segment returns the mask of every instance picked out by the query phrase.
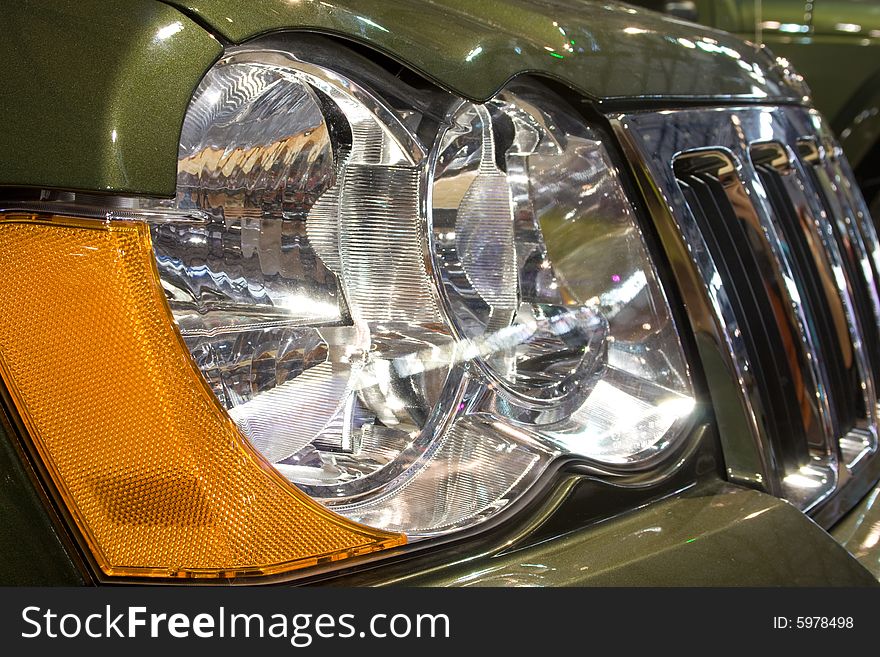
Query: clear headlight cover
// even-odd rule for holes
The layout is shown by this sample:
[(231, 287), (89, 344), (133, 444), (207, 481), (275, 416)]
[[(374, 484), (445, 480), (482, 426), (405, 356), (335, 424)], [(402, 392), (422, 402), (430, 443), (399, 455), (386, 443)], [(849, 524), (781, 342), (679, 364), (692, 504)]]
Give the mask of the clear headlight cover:
[(315, 499), (355, 521), (417, 537), (445, 533), (486, 519), (526, 492), (554, 460), (567, 457), (609, 472), (650, 466), (679, 444), (694, 403), (688, 372), (670, 312), (629, 203), (601, 139), (559, 97), (533, 84), (516, 83), (486, 104), (463, 102), (441, 93), (443, 102), (401, 108), (392, 77), (372, 69), (357, 79), (282, 51), (241, 49), (215, 65), (198, 88), (182, 129), (177, 197), (152, 228), (153, 249), (168, 302), (194, 360), (219, 401), (251, 442), (281, 474)]

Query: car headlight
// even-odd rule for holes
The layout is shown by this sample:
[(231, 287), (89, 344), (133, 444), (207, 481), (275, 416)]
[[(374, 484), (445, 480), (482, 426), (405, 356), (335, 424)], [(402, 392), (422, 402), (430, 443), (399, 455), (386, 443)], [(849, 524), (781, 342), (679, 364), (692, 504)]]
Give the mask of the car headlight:
[[(213, 66), (196, 91), (182, 129), (176, 199), (112, 222), (9, 217), (0, 226), (0, 252), (8, 278), (3, 294), (3, 375), (49, 470), (106, 573), (204, 575), (277, 572), (469, 528), (495, 515), (534, 487), (550, 464), (567, 458), (609, 474), (653, 467), (681, 443), (694, 403), (691, 382), (668, 304), (603, 138), (556, 94), (533, 82), (517, 81), (482, 105), (441, 94), (443, 102), (389, 105), (390, 78), (366, 70), (361, 78), (283, 51), (241, 47)], [(36, 239), (44, 239), (47, 274), (28, 287), (36, 263), (22, 255)], [(43, 340), (21, 344), (23, 321)]]

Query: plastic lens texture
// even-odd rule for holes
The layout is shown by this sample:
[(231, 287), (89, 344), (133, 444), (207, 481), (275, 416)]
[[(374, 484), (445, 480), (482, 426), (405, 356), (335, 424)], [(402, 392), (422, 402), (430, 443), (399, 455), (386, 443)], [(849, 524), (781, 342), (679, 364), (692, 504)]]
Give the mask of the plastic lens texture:
[(503, 391), (496, 407), (506, 419), (530, 425), (558, 449), (606, 464), (638, 463), (665, 447), (671, 428), (694, 408), (691, 390), (675, 327), (627, 198), (600, 136), (557, 103), (548, 103), (546, 91), (517, 84), (482, 106), (462, 104), (440, 142), (433, 177), (432, 235), (434, 256), (457, 334), (479, 345), (484, 373)]
[(213, 577), (276, 573), (371, 552), (403, 543), (405, 537), (359, 526), (324, 509), (279, 476), (251, 447), (203, 383), (176, 331), (159, 287), (147, 227), (142, 223), (8, 215), (0, 219), (0, 262), (6, 278), (0, 297), (0, 371), (46, 467), (100, 567), (106, 574), (177, 577)]
[[(197, 91), (182, 130), (176, 209), (181, 217), (152, 225), (155, 256), (167, 299), (194, 361), (231, 418), (281, 474), (313, 498), (353, 520), (416, 537), (441, 534), (480, 523), (525, 494), (553, 460), (566, 456), (604, 467), (645, 467), (679, 442), (694, 400), (674, 324), (633, 215), (601, 139), (547, 90), (528, 85), (513, 87), (485, 105), (465, 103), (444, 95), (430, 109), (392, 107), (381, 98), (396, 82), (374, 69), (362, 77), (378, 88), (365, 88), (349, 77), (282, 52), (242, 50), (215, 65)], [(446, 117), (432, 124), (429, 113)]]

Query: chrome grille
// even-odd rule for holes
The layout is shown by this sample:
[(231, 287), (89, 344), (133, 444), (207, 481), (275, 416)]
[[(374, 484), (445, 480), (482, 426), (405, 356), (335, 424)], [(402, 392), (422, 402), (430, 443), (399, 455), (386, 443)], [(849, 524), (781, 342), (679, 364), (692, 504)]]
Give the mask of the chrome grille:
[[(870, 342), (865, 340), (866, 328), (877, 327), (873, 321), (866, 325), (857, 311), (864, 305), (854, 303), (855, 286), (846, 281), (858, 283), (859, 279), (834, 277), (839, 259), (839, 246), (827, 217), (817, 216), (811, 208), (806, 185), (782, 146), (774, 142), (751, 146), (750, 155), (783, 237), (797, 280), (803, 293), (808, 318), (813, 324), (811, 332), (817, 339), (826, 386), (831, 423), (831, 435), (838, 437), (843, 462), (850, 466), (865, 446), (870, 444), (871, 417), (868, 411), (873, 401), (864, 382), (873, 372), (865, 357)], [(861, 337), (862, 349), (855, 348)], [(856, 454), (851, 450), (860, 445)]]
[(717, 417), (728, 477), (784, 497), (806, 511), (817, 510), (861, 472), (877, 450), (877, 396), (880, 373), (880, 307), (877, 294), (880, 257), (876, 231), (844, 157), (817, 113), (802, 107), (752, 107), (632, 113), (616, 117), (613, 122), (629, 156), (644, 165), (637, 175), (649, 201), (691, 317)]

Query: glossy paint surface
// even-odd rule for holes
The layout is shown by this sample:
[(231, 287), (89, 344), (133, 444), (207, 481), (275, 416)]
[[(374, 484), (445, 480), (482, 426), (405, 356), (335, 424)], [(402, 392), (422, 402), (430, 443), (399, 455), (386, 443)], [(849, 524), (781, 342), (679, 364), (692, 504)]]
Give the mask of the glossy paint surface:
[(375, 583), (444, 586), (568, 586), (601, 585), (611, 586), (876, 585), (876, 580), (834, 540), (786, 502), (755, 491), (727, 486), (715, 489), (688, 492), (607, 521), (524, 548), (516, 549), (479, 561), (465, 559), (430, 573), (415, 572)]
[(169, 3), (202, 20), (231, 42), (239, 43), (265, 32), (292, 29), (309, 29), (341, 35), (379, 49), (460, 94), (475, 99), (487, 99), (510, 78), (525, 71), (552, 76), (597, 99), (645, 97), (704, 98), (733, 95), (741, 99), (797, 99), (781, 78), (764, 70), (770, 62), (765, 54), (724, 33), (613, 2), (491, 0), (389, 0), (380, 3), (368, 0), (299, 1), (269, 0), (255, 4), (231, 0), (173, 0)]
[(257, 4), (230, 0), (191, 0), (163, 3), (152, 0), (28, 1), (5, 9), (4, 26), (17, 37), (0, 41), (0, 57), (18, 63), (0, 72), (4, 129), (0, 136), (0, 185), (165, 196), (173, 195), (178, 137), (188, 99), (204, 73), (222, 51), (218, 39), (238, 43), (270, 31), (315, 30), (359, 42), (387, 54), (464, 97), (487, 99), (514, 75), (530, 72), (552, 77), (596, 99), (727, 99), (796, 102), (801, 96), (789, 86), (768, 55), (724, 33), (621, 5), (601, 3), (447, 0), (443, 2), (340, 0), (336, 2), (269, 0)]
[(853, 555), (876, 577), (880, 580), (880, 486), (874, 488), (851, 513), (835, 527), (831, 532), (834, 538)]
[(220, 44), (200, 27), (172, 8), (149, 0), (106, 2), (100, 0), (54, 1), (32, 0), (3, 7), (3, 30), (7, 37), (0, 40), (0, 58), (7, 63), (0, 73), (0, 185), (44, 187), (139, 194), (172, 195), (175, 185), (177, 143), (185, 109), (193, 90), (206, 69), (220, 53)]
[[(0, 44), (0, 55), (24, 63), (2, 73), (4, 130), (0, 137), (0, 184), (171, 196), (174, 188), (178, 134), (189, 95), (222, 48), (209, 32), (167, 5), (175, 5), (227, 41), (240, 42), (271, 31), (307, 29), (339, 35), (381, 50), (462, 95), (486, 99), (515, 74), (533, 71), (562, 81), (599, 100), (653, 98), (710, 102), (718, 97), (746, 102), (792, 102), (800, 99), (769, 66), (766, 56), (726, 35), (617, 5), (509, 2), (426, 2), (312, 2), (209, 0), (170, 2), (84, 0), (80, 2), (27, 2), (5, 11), (7, 22), (19, 37)], [(374, 583), (400, 581), (415, 584), (665, 584), (861, 584), (873, 581), (853, 559), (793, 507), (757, 492), (727, 487), (679, 496), (614, 519), (499, 556), (470, 559), (433, 574), (414, 574), (401, 580), (378, 575)], [(4, 580), (12, 581), (21, 556), (42, 548), (48, 574), (41, 581), (74, 582), (63, 555), (50, 549), (52, 530), (38, 507), (17, 502), (9, 513), (33, 514), (0, 536)], [(20, 531), (32, 531), (38, 538), (38, 546), (13, 544)]]

